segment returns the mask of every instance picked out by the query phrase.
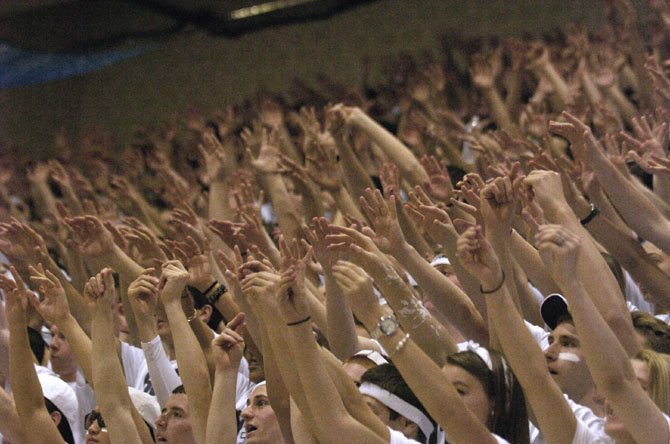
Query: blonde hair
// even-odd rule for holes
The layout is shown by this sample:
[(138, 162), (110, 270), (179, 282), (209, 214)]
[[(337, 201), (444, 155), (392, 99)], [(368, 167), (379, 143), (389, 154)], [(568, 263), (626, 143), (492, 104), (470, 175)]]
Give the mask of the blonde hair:
[(650, 396), (657, 406), (666, 414), (670, 414), (670, 355), (655, 352), (651, 350), (645, 349), (637, 353), (633, 358), (648, 364), (650, 372), (650, 383), (649, 392)]

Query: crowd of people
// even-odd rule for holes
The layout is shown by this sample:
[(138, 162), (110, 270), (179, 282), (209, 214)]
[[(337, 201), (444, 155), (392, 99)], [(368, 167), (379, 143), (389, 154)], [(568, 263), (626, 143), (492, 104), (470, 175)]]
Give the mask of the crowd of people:
[(298, 82), (290, 100), (268, 94), (206, 117), (193, 108), (183, 117), (140, 129), (128, 146), (97, 129), (77, 138), (58, 133), (53, 160), (35, 162), (15, 153), (0, 155), (0, 431), (2, 443), (338, 444), (345, 443), (670, 443), (670, 3), (648, 0), (651, 20), (642, 27), (629, 0), (607, 0), (603, 29), (588, 32), (575, 25), (543, 39), (472, 40), (447, 49), (439, 61), (394, 57), (383, 83), (344, 86), (322, 77), (319, 89)]

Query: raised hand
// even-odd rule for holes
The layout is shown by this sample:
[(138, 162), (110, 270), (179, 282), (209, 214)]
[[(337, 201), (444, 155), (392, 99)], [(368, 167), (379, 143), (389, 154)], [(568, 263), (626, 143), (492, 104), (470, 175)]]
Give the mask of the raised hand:
[(30, 275), (30, 279), (39, 285), (39, 290), (44, 296), (42, 303), (35, 298), (30, 299), (33, 306), (42, 317), (47, 321), (58, 325), (68, 318), (70, 312), (69, 305), (67, 300), (66, 293), (56, 276), (48, 270), (45, 271), (43, 266), (40, 262), (37, 267), (29, 266)]
[(205, 131), (202, 136), (202, 143), (197, 146), (205, 162), (205, 168), (210, 181), (217, 181), (225, 179), (234, 166), (230, 154), (226, 152), (226, 149), (211, 131)]
[(176, 303), (180, 304), (181, 295), (189, 279), (189, 274), (180, 261), (174, 260), (163, 263), (162, 271), (158, 286), (161, 298), (164, 304), (172, 303)]
[(427, 193), (431, 195), (431, 197), (445, 203), (452, 197), (453, 187), (445, 164), (437, 160), (435, 156), (430, 156), (424, 155), (421, 159), (421, 164), (426, 171), (430, 180), (423, 185)]
[(457, 253), (463, 267), (474, 276), (482, 282), (482, 288), (490, 289), (497, 287), (503, 278), (500, 265), (497, 257), (493, 249), (482, 233), (482, 229), (479, 225), (467, 229), (459, 238), (457, 244)]
[(373, 239), (378, 248), (384, 252), (388, 253), (405, 244), (406, 242), (399, 223), (396, 211), (395, 196), (390, 193), (385, 199), (379, 190), (373, 191), (369, 188), (365, 190), (365, 196), (361, 196), (360, 201), (360, 207), (366, 217), (370, 222), (375, 232), (366, 228), (364, 232)]
[(244, 340), (239, 332), (241, 327), (244, 325), (245, 313), (238, 313), (227, 325), (220, 335), (213, 339), (211, 348), (214, 359), (216, 363), (217, 370), (237, 370), (243, 355), (244, 349)]
[(279, 134), (275, 128), (269, 132), (264, 127), (261, 132), (261, 139), (260, 148), (257, 158), (252, 154), (250, 146), (247, 144), (247, 153), (252, 160), (251, 161), (252, 166), (260, 173), (271, 174), (280, 172), (281, 168), (280, 163)]
[(113, 251), (115, 247), (113, 236), (104, 226), (98, 218), (94, 216), (85, 216), (81, 217), (67, 218), (64, 220), (72, 229), (77, 239), (77, 245), (81, 254), (85, 256), (93, 257), (107, 254)]
[(93, 316), (97, 313), (111, 316), (111, 310), (114, 299), (114, 281), (111, 268), (105, 268), (99, 273), (89, 279), (84, 288), (84, 298), (87, 306)]
[(579, 254), (581, 250), (579, 238), (560, 225), (547, 225), (540, 226), (535, 239), (538, 250), (545, 266), (559, 286), (563, 287), (572, 283), (577, 275)]
[(149, 319), (153, 316), (157, 302), (159, 293), (158, 285), (160, 280), (153, 275), (156, 269), (149, 268), (142, 271), (144, 272), (128, 286), (128, 298), (135, 315), (144, 319)]
[(459, 236), (448, 213), (443, 209), (433, 203), (421, 187), (417, 186), (414, 191), (409, 193), (410, 202), (405, 205), (407, 212), (414, 220), (415, 224), (423, 229), (436, 244), (446, 245), (455, 240)]
[(330, 269), (337, 259), (337, 253), (327, 248), (326, 236), (331, 233), (328, 221), (322, 217), (320, 218), (314, 218), (310, 227), (303, 226), (303, 233), (306, 240), (303, 240), (303, 247), (308, 248), (310, 244), (313, 249), (315, 258), (321, 265), (325, 269)]
[(342, 260), (338, 260), (332, 268), (332, 272), (335, 279), (342, 292), (353, 311), (359, 319), (370, 314), (374, 315), (374, 308), (380, 305), (374, 293), (372, 279), (363, 269), (350, 262)]
[(27, 315), (30, 298), (35, 298), (31, 291), (27, 290), (23, 281), (20, 275), (14, 267), (10, 265), (10, 271), (14, 279), (14, 285), (11, 291), (6, 291), (5, 312), (7, 320), (10, 326), (13, 325), (17, 328), (25, 328), (27, 325)]
[(480, 195), (482, 203), (481, 210), (484, 221), (486, 230), (490, 230), (502, 236), (509, 232), (514, 209), (513, 191), (511, 179), (506, 176), (496, 178), (482, 189)]
[(386, 197), (392, 195), (398, 197), (399, 197), (400, 189), (400, 174), (397, 166), (394, 162), (384, 161), (379, 173), (379, 177), (382, 184), (382, 188)]
[(371, 272), (376, 271), (382, 273), (388, 270), (390, 266), (384, 255), (375, 244), (373, 240), (368, 236), (352, 228), (330, 225), (330, 229), (332, 233), (326, 236), (327, 248), (342, 254), (350, 258), (355, 262)]
[(313, 149), (305, 153), (305, 159), (307, 172), (312, 180), (324, 189), (330, 192), (338, 191), (342, 186), (342, 171), (339, 163), (340, 159), (337, 149), (332, 138), (329, 134), (323, 133), (318, 136), (317, 142), (313, 147)]

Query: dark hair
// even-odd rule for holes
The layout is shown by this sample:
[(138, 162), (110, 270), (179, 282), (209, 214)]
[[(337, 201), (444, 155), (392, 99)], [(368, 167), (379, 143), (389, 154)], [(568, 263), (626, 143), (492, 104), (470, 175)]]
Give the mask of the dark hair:
[(625, 297), (625, 292), (626, 282), (622, 267), (616, 258), (608, 253), (604, 252), (601, 252), (601, 255), (605, 261), (616, 280), (622, 293)]
[(185, 388), (183, 384), (175, 388), (171, 393), (172, 394), (186, 394)]
[(42, 364), (47, 345), (42, 336), (40, 332), (30, 327), (27, 327), (30, 348), (38, 363)]
[[(393, 364), (387, 363), (370, 368), (361, 376), (361, 383), (367, 382), (375, 385), (387, 391), (420, 410), (431, 422), (435, 427), (435, 423), (416, 395), (412, 391), (407, 383), (403, 379), (401, 374)], [(425, 442), (427, 438), (421, 429), (417, 427), (417, 434), (416, 441)], [(399, 413), (389, 407), (389, 419), (393, 421), (399, 417)], [(436, 438), (436, 433), (432, 433), (430, 442), (434, 442)]]
[(632, 322), (636, 331), (645, 337), (645, 347), (659, 353), (670, 354), (670, 326), (647, 312), (636, 311), (631, 313)]
[(557, 317), (556, 322), (556, 327), (557, 327), (561, 324), (567, 322), (574, 325), (574, 321), (572, 316), (568, 313), (564, 313)]
[(51, 401), (48, 398), (44, 397), (45, 404), (48, 412), (50, 414), (57, 411), (60, 415), (61, 419), (57, 427), (61, 436), (67, 444), (74, 444), (74, 439), (71, 427), (67, 418), (59, 408)]
[(216, 307), (208, 302), (204, 295), (193, 292), (188, 292), (193, 298), (194, 308), (201, 310), (205, 305), (209, 305), (211, 308), (211, 314), (207, 324), (209, 328), (215, 331), (219, 331), (219, 325), (224, 319), (222, 315)]
[(504, 362), (504, 358), (495, 351), (489, 351), (492, 363), (493, 371), (488, 366), (478, 354), (472, 351), (464, 351), (447, 356), (447, 364), (458, 366), (472, 375), (483, 385), (488, 398), (492, 401), (493, 409), (488, 420), (487, 428), (493, 433), (512, 443), (529, 442), (528, 419), (524, 395), (521, 387), (509, 366)]

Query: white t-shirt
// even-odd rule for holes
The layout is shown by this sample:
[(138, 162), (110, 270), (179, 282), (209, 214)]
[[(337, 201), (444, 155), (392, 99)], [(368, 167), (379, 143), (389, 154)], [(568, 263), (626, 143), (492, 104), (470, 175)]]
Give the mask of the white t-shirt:
[(533, 324), (525, 320), (524, 322), (527, 328), (535, 340), (543, 351), (549, 347), (548, 336), (549, 338), (550, 333), (543, 328), (539, 326)]
[(130, 345), (124, 342), (121, 342), (121, 359), (124, 373), (127, 385), (144, 392), (145, 379), (148, 374), (148, 369), (143, 350), (139, 348)]
[[(611, 438), (604, 432), (604, 419), (594, 414), (591, 409), (582, 405), (576, 403), (564, 395), (577, 420), (577, 426), (573, 440), (573, 444), (609, 444), (613, 442)], [(546, 442), (544, 437), (539, 430), (530, 422), (530, 440), (531, 444), (545, 444)]]
[(390, 434), (390, 444), (421, 444), (421, 443), (415, 440), (406, 437), (400, 432), (389, 428)]

